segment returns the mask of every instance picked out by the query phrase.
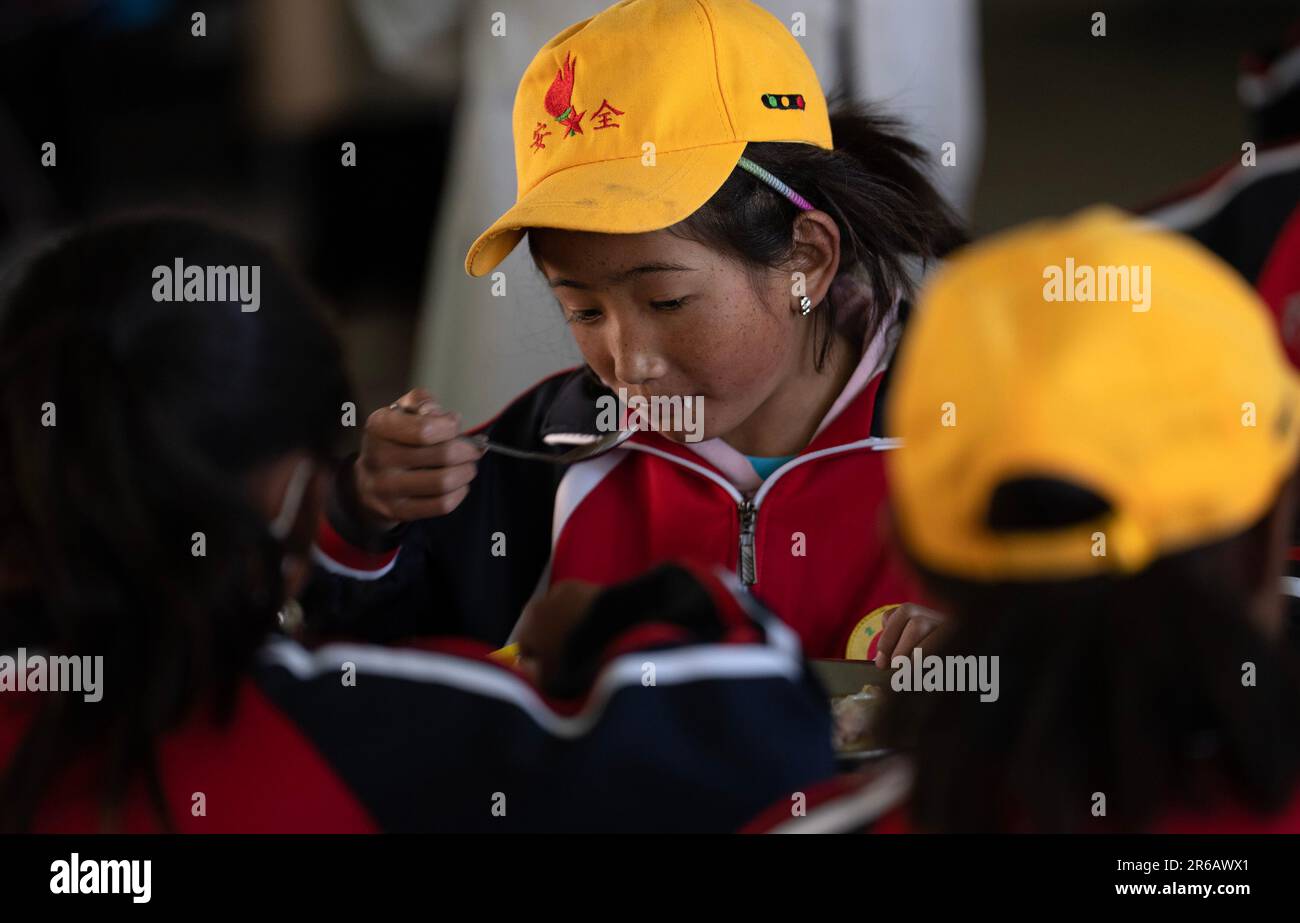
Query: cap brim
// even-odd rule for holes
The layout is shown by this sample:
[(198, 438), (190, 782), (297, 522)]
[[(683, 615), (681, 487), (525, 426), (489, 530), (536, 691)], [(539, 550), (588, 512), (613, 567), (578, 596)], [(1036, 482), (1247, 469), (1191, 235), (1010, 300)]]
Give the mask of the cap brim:
[(484, 276), (509, 255), (530, 226), (602, 233), (642, 233), (666, 228), (693, 214), (720, 188), (735, 167), (747, 144), (741, 141), (657, 154), (654, 166), (645, 165), (641, 156), (580, 165), (552, 174), (540, 182), (475, 240), (468, 252), (465, 267), (471, 276)]

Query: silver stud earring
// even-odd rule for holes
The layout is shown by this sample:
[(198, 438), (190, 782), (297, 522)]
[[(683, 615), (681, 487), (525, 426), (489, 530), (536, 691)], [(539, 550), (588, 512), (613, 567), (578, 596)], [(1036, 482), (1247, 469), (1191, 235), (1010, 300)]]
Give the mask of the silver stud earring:
[(813, 305), (811, 299), (807, 296), (802, 296), (800, 300), (800, 312), (801, 316), (806, 316), (811, 313)]

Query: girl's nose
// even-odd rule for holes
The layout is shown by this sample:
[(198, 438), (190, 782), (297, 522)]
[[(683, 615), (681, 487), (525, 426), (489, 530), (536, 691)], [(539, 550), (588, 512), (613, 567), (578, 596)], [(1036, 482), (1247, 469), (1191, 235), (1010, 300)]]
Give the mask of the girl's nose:
[(667, 370), (667, 364), (652, 342), (642, 338), (634, 336), (632, 331), (621, 331), (616, 336), (616, 342), (611, 350), (614, 360), (614, 374), (620, 382), (630, 386), (640, 385), (662, 377)]

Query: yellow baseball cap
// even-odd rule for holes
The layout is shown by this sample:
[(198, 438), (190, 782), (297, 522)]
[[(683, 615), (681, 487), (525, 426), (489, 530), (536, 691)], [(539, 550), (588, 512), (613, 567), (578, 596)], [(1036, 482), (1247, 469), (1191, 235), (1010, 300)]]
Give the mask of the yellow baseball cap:
[[(904, 339), (887, 414), (903, 446), (887, 458), (895, 520), (906, 549), (922, 565), (941, 574), (983, 581), (1052, 579), (1141, 570), (1159, 556), (1229, 537), (1249, 527), (1267, 511), (1296, 463), (1300, 437), (1300, 379), (1283, 353), (1267, 309), (1239, 275), (1198, 244), (1109, 208), (1093, 208), (1067, 220), (1035, 223), (967, 248), (940, 271), (918, 300), (916, 319)], [(1067, 482), (1097, 494), (1110, 508), (1091, 522), (1030, 532), (993, 530), (988, 521), (994, 491), (1011, 480), (1041, 477)]]
[(513, 250), (529, 226), (610, 233), (635, 233), (662, 229), (684, 219), (708, 201), (736, 167), (748, 141), (791, 141), (833, 148), (827, 105), (812, 65), (787, 26), (749, 0), (625, 0), (561, 32), (542, 48), (523, 74), (512, 111), (518, 186), (516, 203), (475, 240), (466, 257), (466, 271), (475, 277), (487, 274)]

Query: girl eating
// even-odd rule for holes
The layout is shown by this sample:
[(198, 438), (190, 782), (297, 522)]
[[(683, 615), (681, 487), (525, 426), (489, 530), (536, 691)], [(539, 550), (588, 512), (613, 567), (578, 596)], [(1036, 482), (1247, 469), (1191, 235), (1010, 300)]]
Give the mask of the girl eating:
[[(515, 101), (514, 128), (519, 190), (516, 204), (473, 243), (465, 265), (473, 276), (488, 275), (524, 237), (582, 352), (585, 366), (542, 381), (475, 432), (517, 449), (588, 444), (601, 434), (601, 398), (689, 400), (704, 424), (699, 432), (673, 421), (655, 431), (640, 430), (610, 452), (567, 467), (485, 453), (464, 440), (459, 418), (418, 389), (370, 416), (360, 455), (342, 471), (317, 542), (318, 577), (308, 599), (315, 627), (393, 638), (433, 626), (502, 644), (528, 600), (562, 579), (611, 585), (670, 558), (731, 569), (746, 589), (789, 621), (812, 656), (876, 656), (884, 609), (918, 598), (883, 535), (884, 455), (895, 446), (881, 413), (890, 359), (906, 316), (915, 264), (934, 259), (962, 240), (959, 225), (923, 173), (921, 152), (887, 119), (847, 105), (831, 115), (807, 56), (782, 24), (747, 0), (626, 0), (554, 37), (527, 67)], [(937, 624), (920, 606), (906, 605), (890, 614), (890, 643), (914, 644)]]

